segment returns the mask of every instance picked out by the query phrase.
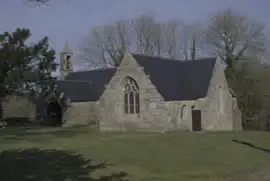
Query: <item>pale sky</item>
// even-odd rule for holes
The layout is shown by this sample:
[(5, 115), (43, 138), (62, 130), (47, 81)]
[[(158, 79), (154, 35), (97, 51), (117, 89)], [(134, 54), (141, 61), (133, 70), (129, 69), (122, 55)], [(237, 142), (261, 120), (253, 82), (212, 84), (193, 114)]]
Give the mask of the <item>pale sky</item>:
[(64, 42), (67, 41), (74, 52), (78, 52), (78, 47), (83, 38), (87, 35), (91, 27), (112, 22), (119, 19), (129, 19), (144, 14), (154, 14), (159, 19), (164, 20), (177, 18), (185, 22), (203, 21), (211, 14), (220, 10), (231, 7), (249, 16), (253, 19), (256, 19), (265, 23), (268, 30), (270, 30), (270, 0), (52, 0), (51, 6), (43, 7), (38, 7), (28, 6), (23, 2), (26, 0), (0, 0), (0, 32), (7, 31), (12, 31), (18, 28), (29, 28), (33, 35), (31, 40), (36, 41), (44, 36), (48, 36), (50, 44), (59, 54), (64, 45)]

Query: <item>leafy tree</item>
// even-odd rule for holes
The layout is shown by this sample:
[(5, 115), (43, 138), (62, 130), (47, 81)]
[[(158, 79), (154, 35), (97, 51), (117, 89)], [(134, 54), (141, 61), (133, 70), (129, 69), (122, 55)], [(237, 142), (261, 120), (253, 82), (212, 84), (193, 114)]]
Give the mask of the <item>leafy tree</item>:
[[(51, 94), (54, 87), (51, 73), (56, 70), (57, 65), (54, 61), (55, 59), (55, 51), (49, 47), (48, 41), (48, 37), (45, 37), (35, 44), (26, 45), (26, 42), (31, 36), (30, 30), (26, 29), (16, 29), (13, 33), (6, 32), (0, 35), (0, 93), (0, 105), (2, 105), (2, 101), (7, 100), (7, 96), (13, 95), (26, 96), (34, 100), (40, 97), (46, 97)], [(0, 113), (0, 121), (4, 121), (3, 120), (2, 108)]]

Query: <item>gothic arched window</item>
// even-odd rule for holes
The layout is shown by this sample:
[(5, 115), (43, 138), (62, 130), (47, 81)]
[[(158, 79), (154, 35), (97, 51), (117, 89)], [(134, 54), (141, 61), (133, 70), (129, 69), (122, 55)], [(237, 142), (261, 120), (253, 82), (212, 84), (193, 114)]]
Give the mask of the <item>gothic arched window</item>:
[(140, 107), (139, 92), (139, 88), (135, 80), (129, 77), (127, 77), (124, 82), (124, 108), (125, 114), (131, 114), (129, 115), (135, 114), (139, 114), (140, 112)]

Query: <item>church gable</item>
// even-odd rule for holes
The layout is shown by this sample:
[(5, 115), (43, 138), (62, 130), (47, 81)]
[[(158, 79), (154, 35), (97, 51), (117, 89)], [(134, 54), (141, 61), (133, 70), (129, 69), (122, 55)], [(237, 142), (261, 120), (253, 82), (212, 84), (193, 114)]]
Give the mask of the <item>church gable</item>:
[[(134, 81), (137, 86), (138, 86), (137, 89), (140, 89), (140, 92), (146, 92), (144, 98), (147, 99), (149, 95), (153, 101), (154, 100), (163, 100), (163, 98), (157, 90), (157, 89), (154, 84), (153, 84), (145, 73), (143, 69), (132, 56), (130, 53), (125, 53), (124, 57), (121, 63), (117, 68), (115, 73), (110, 81), (106, 86), (107, 87), (106, 92), (114, 91), (115, 96), (122, 96), (121, 94), (124, 90), (125, 92), (126, 80), (130, 80)], [(107, 97), (106, 95), (103, 96)]]
[(117, 69), (116, 68), (116, 72), (111, 81), (108, 85), (108, 87), (113, 88), (113, 89), (120, 86), (123, 86), (123, 81), (128, 77), (135, 80), (140, 86), (146, 89), (155, 89), (156, 91), (156, 87), (155, 86), (148, 77), (149, 76), (145, 74), (144, 67), (140, 66), (134, 58), (131, 53), (126, 53), (121, 63)]

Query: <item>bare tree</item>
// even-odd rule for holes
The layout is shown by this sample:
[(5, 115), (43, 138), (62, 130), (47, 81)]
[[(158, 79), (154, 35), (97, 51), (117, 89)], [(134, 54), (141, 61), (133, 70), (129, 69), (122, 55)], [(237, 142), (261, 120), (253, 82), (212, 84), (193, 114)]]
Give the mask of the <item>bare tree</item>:
[(82, 43), (79, 48), (80, 48), (81, 53), (79, 57), (80, 59), (84, 61), (88, 69), (89, 68), (96, 68), (102, 66), (106, 66), (107, 64), (107, 60), (105, 54), (106, 54), (105, 47), (106, 44), (105, 43), (104, 38), (102, 33), (100, 33), (104, 30), (101, 28), (94, 27), (89, 33), (89, 35), (85, 38), (84, 38)]
[(81, 58), (85, 60), (90, 63), (90, 66), (95, 67), (103, 65), (107, 67), (108, 64), (115, 66), (119, 65), (124, 53), (132, 43), (130, 29), (131, 31), (130, 25), (128, 21), (118, 21), (114, 24), (112, 24), (101, 27), (96, 27), (91, 30), (89, 35), (84, 39), (80, 47), (82, 53)]
[(130, 26), (129, 21), (118, 21), (114, 24), (116, 25), (106, 27), (104, 32), (107, 38), (106, 39), (107, 43), (106, 50), (111, 60), (113, 61), (114, 65), (114, 66), (118, 66), (120, 64), (125, 52), (131, 44), (133, 42), (131, 41)]
[(163, 49), (165, 53), (166, 54), (172, 59), (180, 58), (179, 57), (180, 49), (182, 48), (181, 45), (181, 41), (183, 41), (180, 33), (183, 31), (183, 23), (177, 20), (172, 20), (165, 23), (164, 22), (163, 29), (164, 47)]
[(161, 54), (161, 46), (162, 48), (161, 42), (162, 44), (161, 37), (161, 26), (155, 19), (153, 15), (143, 15), (139, 17), (133, 20), (132, 19), (133, 29), (136, 36), (136, 40), (137, 52), (143, 54), (148, 55), (152, 55), (150, 56), (156, 55), (160, 56)]
[(206, 41), (205, 40), (204, 36), (205, 28), (203, 24), (201, 23), (196, 22), (194, 23), (185, 25), (181, 35), (181, 40), (182, 44), (181, 49), (181, 53), (184, 57), (185, 60), (190, 60), (195, 59), (199, 57), (204, 57), (208, 56), (210, 52), (205, 44)]
[(154, 17), (152, 16), (143, 15), (143, 16), (130, 20), (117, 21), (113, 24), (107, 25), (101, 27), (95, 28), (91, 30), (89, 35), (84, 39), (80, 47), (82, 53), (81, 58), (90, 62), (91, 62), (91, 66), (95, 67), (101, 63), (105, 64), (112, 63), (113, 66), (118, 66), (125, 52), (129, 47), (134, 45), (137, 49), (136, 53), (141, 53), (147, 55), (156, 55), (160, 56), (162, 52), (162, 39), (161, 35), (162, 31), (162, 25), (155, 21)]
[(51, 1), (49, 0), (27, 0), (27, 2), (32, 3), (46, 4)]
[[(259, 74), (266, 68), (257, 61), (265, 52), (265, 43), (266, 41), (264, 33), (264, 27), (261, 23), (248, 19), (247, 17), (236, 12), (231, 9), (228, 9), (217, 13), (212, 17), (208, 27), (206, 30), (206, 41), (212, 48), (212, 52), (216, 55), (222, 58), (227, 65), (225, 71), (229, 87), (233, 89), (236, 94), (238, 104), (242, 112), (243, 124), (247, 124), (246, 120), (258, 120), (260, 116), (265, 115), (263, 109), (267, 110), (264, 101), (267, 97), (262, 95), (269, 90), (263, 87), (265, 83), (261, 81), (263, 76)], [(268, 67), (266, 71), (270, 71)]]
[(177, 20), (173, 20), (163, 23), (156, 20), (154, 16), (150, 15), (143, 15), (134, 19), (122, 21), (118, 21), (113, 24), (107, 25), (100, 27), (93, 28), (88, 36), (83, 41), (80, 47), (82, 54), (81, 58), (90, 62), (91, 67), (99, 67), (102, 65), (107, 65), (111, 62), (113, 66), (118, 66), (126, 49), (132, 50), (134, 52), (146, 55), (155, 56), (164, 56), (173, 59), (181, 59), (183, 56), (186, 59), (195, 59), (195, 56), (200, 55), (199, 49), (202, 44), (200, 39), (202, 30), (198, 24), (194, 24), (187, 26), (183, 23)]
[(196, 39), (194, 35), (192, 38), (192, 42), (191, 55), (191, 60), (195, 60), (196, 56)]
[(237, 13), (230, 9), (215, 14), (212, 19), (206, 31), (206, 37), (207, 43), (212, 44), (212, 51), (219, 56), (226, 62), (227, 66), (233, 70), (236, 62), (243, 59), (247, 58), (248, 53), (251, 52), (262, 53), (265, 49), (265, 37), (263, 32), (264, 28), (259, 22), (249, 20), (244, 16)]
[(52, 1), (50, 0), (23, 0), (26, 4), (33, 5), (50, 5), (48, 4)]

